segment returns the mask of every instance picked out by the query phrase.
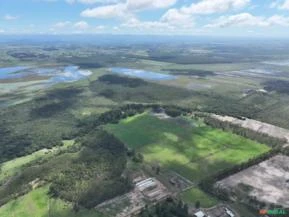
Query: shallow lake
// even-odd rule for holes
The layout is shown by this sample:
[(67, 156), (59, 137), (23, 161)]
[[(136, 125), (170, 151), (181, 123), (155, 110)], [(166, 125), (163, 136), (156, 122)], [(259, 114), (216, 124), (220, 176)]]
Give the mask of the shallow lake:
[(6, 79), (10, 80), (27, 77), (30, 76), (41, 76), (50, 78), (45, 82), (51, 83), (55, 83), (70, 82), (76, 81), (82, 79), (91, 75), (91, 72), (87, 70), (82, 70), (77, 66), (56, 67), (38, 68), (33, 68), (18, 66), (14, 67), (0, 68), (0, 80)]
[(172, 80), (177, 78), (176, 76), (159, 73), (150, 71), (135, 69), (126, 68), (118, 67), (113, 67), (115, 68), (110, 68), (110, 71), (114, 73), (130, 76), (140, 78), (151, 80)]
[(8, 67), (0, 68), (0, 79), (5, 79), (10, 78), (16, 75), (17, 74), (13, 74), (23, 70), (27, 69), (27, 67), (19, 66), (15, 66), (17, 67)]

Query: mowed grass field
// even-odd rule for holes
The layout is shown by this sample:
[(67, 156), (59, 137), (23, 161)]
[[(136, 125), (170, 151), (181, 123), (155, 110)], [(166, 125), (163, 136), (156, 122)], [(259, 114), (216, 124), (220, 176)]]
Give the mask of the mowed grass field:
[(107, 130), (115, 135), (129, 147), (143, 154), (146, 162), (151, 163), (159, 163), (163, 168), (172, 170), (189, 179), (194, 182), (198, 182), (207, 176), (229, 167), (240, 163), (268, 151), (270, 148), (265, 145), (228, 132), (206, 126), (189, 118), (161, 119), (148, 113), (144, 113), (121, 121), (119, 124), (111, 124), (106, 126)]
[(81, 209), (77, 212), (74, 212), (71, 204), (58, 199), (53, 199), (49, 198), (48, 193), (49, 186), (46, 186), (33, 190), (27, 194), (15, 200), (11, 201), (0, 208), (0, 217), (106, 217), (99, 213), (94, 209), (89, 210)]

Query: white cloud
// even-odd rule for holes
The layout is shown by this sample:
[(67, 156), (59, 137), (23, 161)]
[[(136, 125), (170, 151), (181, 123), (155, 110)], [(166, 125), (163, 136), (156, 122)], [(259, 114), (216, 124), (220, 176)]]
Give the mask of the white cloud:
[(4, 19), (9, 21), (18, 19), (18, 17), (17, 16), (13, 16), (9, 14), (6, 14), (4, 17)]
[(175, 4), (177, 0), (125, 0), (127, 1), (115, 4), (106, 5), (87, 9), (81, 12), (81, 16), (85, 17), (104, 18), (114, 18), (119, 17), (123, 18), (130, 19), (133, 17), (133, 13), (137, 12), (138, 11), (149, 9), (166, 8), (171, 6)]
[(169, 23), (169, 24), (177, 26), (184, 26), (191, 27), (194, 25), (194, 21), (192, 16), (187, 14), (181, 13), (178, 10), (174, 9), (170, 9), (162, 16), (160, 20), (163, 22)]
[(271, 8), (277, 8), (279, 6), (280, 2), (278, 1), (272, 1), (270, 5), (268, 6)]
[(104, 31), (108, 29), (106, 28), (108, 27), (101, 25), (96, 26), (90, 25), (85, 21), (72, 22), (68, 21), (62, 21), (64, 22), (59, 22), (52, 25), (50, 29), (49, 28), (50, 33), (56, 34), (67, 33), (77, 34), (86, 33), (99, 33)]
[(243, 13), (239, 14), (230, 16), (223, 16), (217, 19), (214, 23), (210, 24), (209, 24), (205, 27), (217, 27), (222, 28), (234, 26), (268, 26), (268, 23), (261, 17), (256, 17), (248, 13)]
[(262, 27), (277, 26), (275, 25), (284, 26), (289, 26), (289, 17), (286, 17), (278, 15), (272, 16), (268, 18), (257, 16), (255, 16), (249, 13), (243, 13), (239, 14), (230, 16), (223, 16), (219, 18), (214, 22), (205, 26), (205, 27), (210, 28), (220, 28), (233, 27), (237, 26), (238, 27), (243, 26)]
[(192, 3), (189, 7), (182, 7), (180, 10), (181, 12), (189, 14), (207, 14), (220, 13), (225, 12), (232, 9), (235, 10), (243, 8), (248, 5), (249, 5), (250, 1), (251, 0), (202, 0), (196, 3)]
[(4, 33), (5, 31), (6, 30), (0, 29), (0, 33)]
[(282, 9), (289, 10), (289, 0), (285, 0), (285, 2), (284, 3), (280, 5), (280, 9)]
[(54, 30), (61, 31), (74, 30), (78, 30), (82, 31), (87, 30), (91, 27), (90, 26), (87, 22), (83, 21), (80, 21), (73, 23), (69, 21), (62, 21), (64, 22), (59, 22), (53, 25), (52, 28)]
[[(199, 15), (219, 13), (225, 12), (231, 10), (236, 10), (241, 9), (250, 4), (250, 0), (200, 0), (199, 2), (193, 3), (189, 6), (183, 7), (179, 9), (174, 8), (169, 10), (162, 16), (161, 21), (166, 22), (174, 26), (182, 26), (179, 28), (190, 28), (194, 26), (194, 16)], [(218, 20), (217, 23), (212, 24), (209, 26), (218, 25), (230, 25), (225, 22), (234, 22), (232, 21)], [(229, 19), (247, 19), (241, 17), (233, 17)]]
[(87, 9), (81, 12), (81, 16), (86, 17), (105, 18), (124, 17), (127, 15), (125, 11), (126, 11), (126, 9), (125, 4), (120, 3), (120, 4), (111, 5), (103, 6), (98, 7), (90, 9)]
[(72, 22), (66, 21), (62, 22), (59, 22), (53, 25), (54, 28), (63, 28), (68, 27), (72, 24), (70, 23)]
[(277, 0), (273, 1), (270, 5), (270, 8), (276, 8), (285, 10), (289, 10), (289, 0)]
[[(165, 33), (174, 34), (186, 33), (193, 30), (194, 24), (193, 20), (189, 17), (183, 17), (182, 15), (176, 14), (172, 11), (161, 18), (160, 20), (156, 21), (141, 21), (135, 18), (132, 18), (120, 25), (122, 31), (123, 30), (129, 30), (136, 31), (141, 33), (160, 34), (167, 34)], [(173, 20), (173, 17), (177, 18), (177, 20)], [(114, 29), (119, 30), (119, 27)]]
[(166, 8), (171, 6), (175, 4), (177, 0), (127, 0), (126, 3), (126, 8), (129, 10), (134, 10), (132, 11), (139, 10), (149, 9), (160, 8)]
[(89, 4), (94, 4), (99, 3), (103, 4), (114, 3), (118, 2), (118, 0), (65, 0), (67, 3), (72, 4), (76, 3)]
[(267, 21), (268, 23), (269, 21), (270, 25), (277, 25), (287, 27), (289, 26), (289, 17), (282, 16), (278, 15), (274, 15), (274, 16), (268, 18)]
[(76, 23), (72, 26), (75, 27), (76, 29), (83, 30), (90, 28), (89, 27), (88, 23), (84, 21), (80, 21)]
[(96, 31), (100, 31), (105, 29), (105, 26), (101, 25), (97, 26), (95, 28)]
[(169, 29), (170, 27), (168, 23), (161, 22), (157, 21), (145, 21), (143, 22), (135, 18), (131, 18), (131, 19), (121, 25), (122, 27), (135, 29), (140, 30), (156, 30), (158, 31), (162, 29)]

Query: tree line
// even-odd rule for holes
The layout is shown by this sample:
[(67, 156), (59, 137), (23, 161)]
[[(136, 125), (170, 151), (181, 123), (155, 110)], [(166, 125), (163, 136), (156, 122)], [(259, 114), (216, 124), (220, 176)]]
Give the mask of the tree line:
[(272, 149), (268, 152), (260, 155), (238, 165), (236, 165), (232, 167), (221, 171), (215, 174), (209, 176), (203, 180), (201, 181), (199, 185), (202, 190), (209, 194), (216, 196), (221, 199), (225, 200), (229, 200), (230, 196), (229, 192), (222, 188), (217, 187), (216, 188), (215, 183), (227, 177), (237, 173), (246, 169), (250, 167), (258, 164), (262, 162), (271, 158), (281, 152), (282, 149), (278, 147)]
[(164, 112), (168, 115), (174, 117), (175, 117), (189, 113), (191, 110), (189, 109), (176, 106), (172, 105), (147, 104), (146, 104), (126, 104), (126, 105), (116, 108), (98, 115), (92, 115), (83, 119), (79, 121), (78, 126), (79, 128), (80, 126), (80, 135), (92, 130), (102, 125), (109, 124), (115, 124), (119, 122), (121, 120), (144, 112), (148, 109), (152, 109), (153, 112)]
[(170, 198), (169, 198), (164, 201), (157, 204), (151, 207), (147, 207), (143, 209), (139, 215), (139, 217), (188, 217), (190, 216), (188, 210), (188, 205), (183, 203), (181, 200), (178, 201), (174, 199)]
[(267, 134), (258, 132), (251, 129), (245, 128), (227, 121), (222, 121), (207, 115), (199, 114), (199, 117), (203, 117), (204, 121), (204, 123), (215, 128), (217, 128), (221, 129), (225, 131), (230, 131), (234, 133), (235, 134), (257, 141), (257, 142), (265, 144), (271, 147), (275, 147), (284, 145), (287, 141), (286, 138), (279, 138), (273, 137)]

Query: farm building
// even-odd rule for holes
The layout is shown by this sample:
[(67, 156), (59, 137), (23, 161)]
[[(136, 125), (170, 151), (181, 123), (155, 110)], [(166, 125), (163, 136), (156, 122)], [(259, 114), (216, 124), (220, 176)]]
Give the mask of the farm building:
[(149, 179), (146, 179), (137, 183), (136, 182), (136, 187), (142, 192), (147, 189), (152, 189), (156, 187), (157, 187), (157, 185), (156, 180), (152, 178), (147, 178)]

